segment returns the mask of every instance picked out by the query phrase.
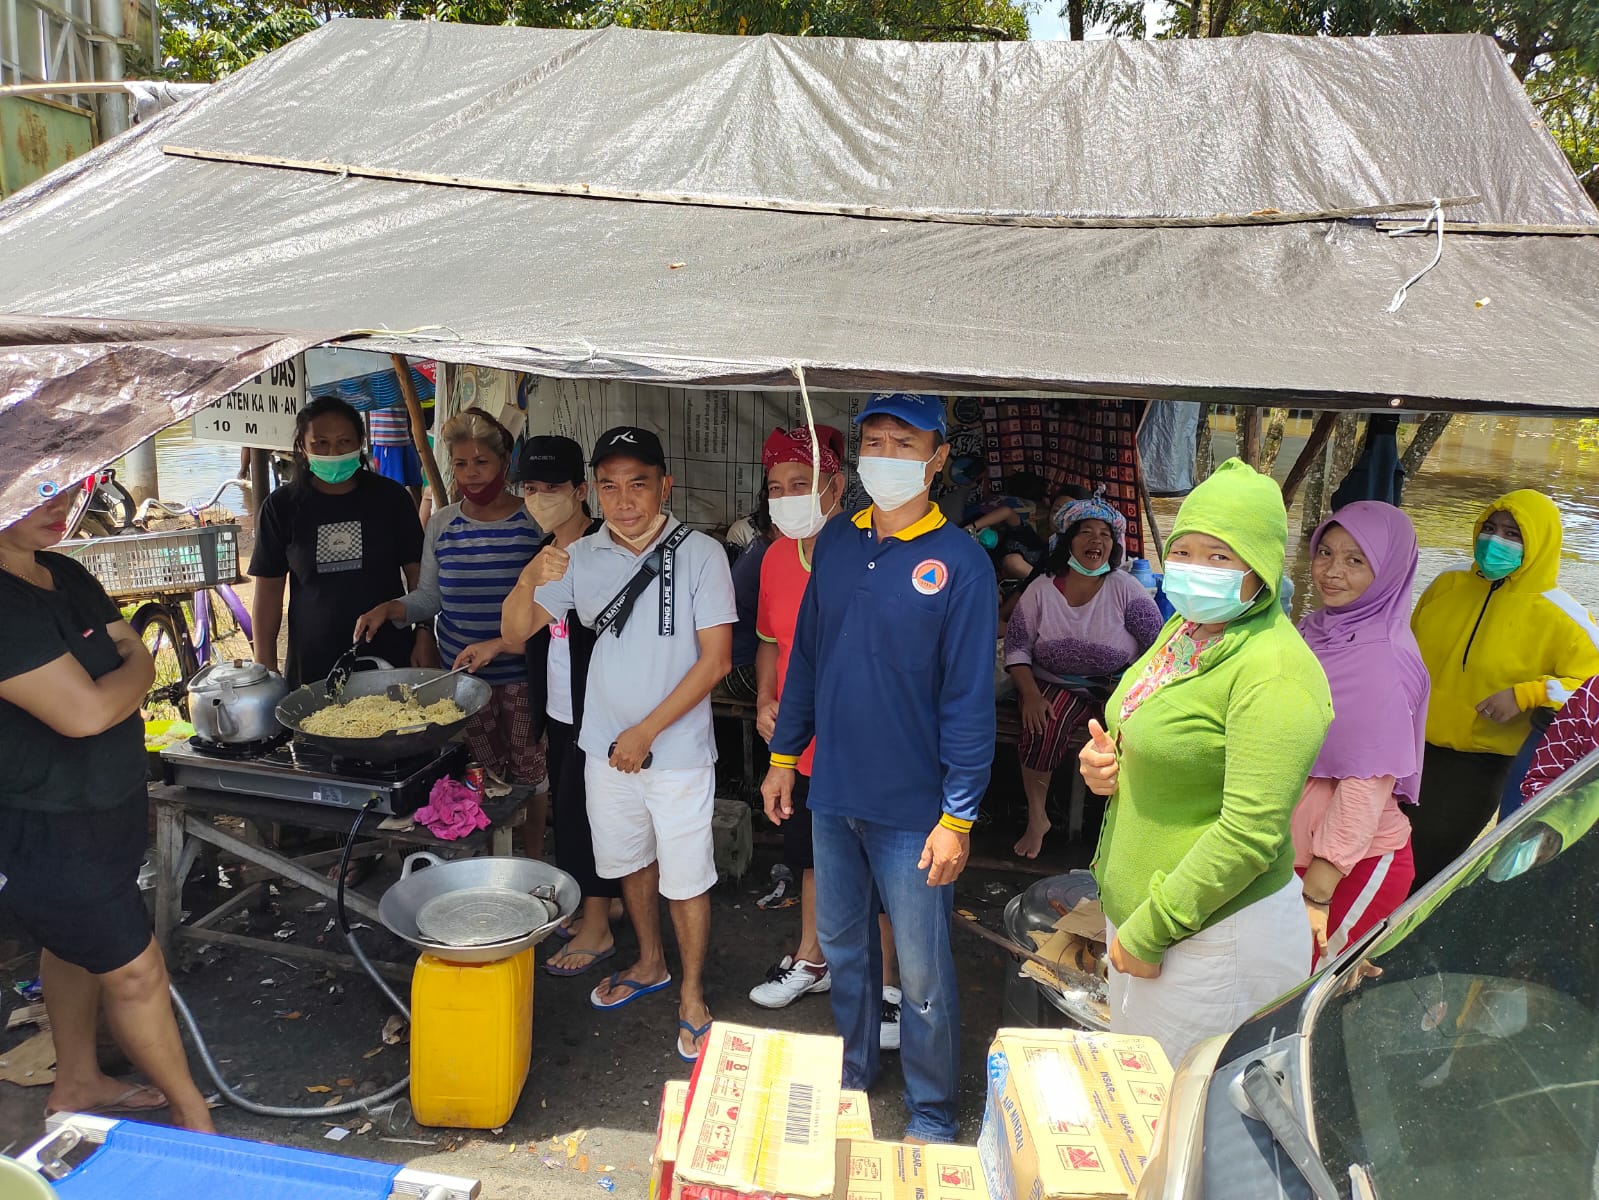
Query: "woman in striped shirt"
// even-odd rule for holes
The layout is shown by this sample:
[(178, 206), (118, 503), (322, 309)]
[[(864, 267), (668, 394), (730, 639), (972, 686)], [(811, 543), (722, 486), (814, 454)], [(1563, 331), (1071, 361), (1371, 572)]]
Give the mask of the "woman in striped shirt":
[(531, 802), (525, 840), (526, 853), (541, 857), (546, 813), (545, 758), (542, 744), (531, 736), (528, 687), (522, 646), (507, 647), (500, 638), (500, 607), (537, 549), (541, 535), (518, 497), (505, 490), (514, 441), (506, 428), (480, 408), (469, 408), (447, 421), (440, 435), (461, 500), (437, 511), (427, 522), (419, 584), (404, 597), (372, 609), (357, 623), (356, 638), (366, 638), (385, 621), (406, 624), (432, 620), (441, 660), (455, 666), (466, 665), (493, 688), (491, 702), (471, 718), (464, 732), (470, 750), (482, 767)]

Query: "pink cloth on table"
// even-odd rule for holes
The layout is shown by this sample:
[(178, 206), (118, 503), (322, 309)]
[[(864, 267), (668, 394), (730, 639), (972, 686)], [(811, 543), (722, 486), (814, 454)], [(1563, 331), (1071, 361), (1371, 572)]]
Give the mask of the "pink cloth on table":
[(479, 792), (456, 779), (444, 778), (434, 783), (429, 795), (429, 804), (415, 811), (414, 819), (437, 837), (446, 840), (458, 840), (489, 826), (491, 822), (482, 809)]
[(1336, 780), (1318, 777), (1310, 778), (1291, 820), (1296, 869), (1305, 870), (1313, 857), (1325, 859), (1347, 875), (1362, 861), (1400, 850), (1411, 840), (1410, 821), (1399, 808), (1392, 775), (1365, 778), (1347, 778)]

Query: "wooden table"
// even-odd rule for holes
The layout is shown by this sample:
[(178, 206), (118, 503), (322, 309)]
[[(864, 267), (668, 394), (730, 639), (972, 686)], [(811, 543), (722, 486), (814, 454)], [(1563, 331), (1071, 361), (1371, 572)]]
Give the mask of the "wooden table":
[[(216, 925), (257, 898), (273, 879), (282, 879), (333, 901), (337, 895), (337, 882), (326, 877), (325, 869), (338, 862), (343, 850), (326, 850), (292, 857), (271, 845), (276, 827), (284, 826), (349, 835), (353, 813), (343, 808), (160, 784), (149, 789), (156, 819), (154, 926), (158, 944), (170, 958), (176, 940), (227, 945), (348, 970), (360, 969), (351, 955), (217, 930)], [(379, 829), (383, 816), (371, 813), (362, 821), (352, 859), (389, 849), (426, 850), (451, 859), (486, 853), (503, 856), (512, 853), (511, 830), (526, 821), (526, 805), (506, 796), (483, 805), (491, 827), (459, 840), (440, 840), (419, 825), (408, 831)], [(182, 920), (181, 889), (198, 855), (208, 846), (250, 865), (227, 901), (185, 924)], [(350, 914), (377, 925), (377, 902), (347, 886), (344, 900)], [(218, 817), (241, 819), (258, 834), (255, 841), (217, 827)], [(408, 980), (412, 964), (374, 963), (378, 970), (392, 978)]]

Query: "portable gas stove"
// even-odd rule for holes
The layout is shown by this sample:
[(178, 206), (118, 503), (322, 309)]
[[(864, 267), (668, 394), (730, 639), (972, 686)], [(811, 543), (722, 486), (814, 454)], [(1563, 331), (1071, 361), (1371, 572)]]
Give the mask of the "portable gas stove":
[(180, 742), (161, 750), (167, 783), (177, 786), (264, 797), (355, 810), (376, 799), (375, 812), (388, 815), (408, 815), (427, 803), (432, 785), (445, 775), (459, 774), (466, 762), (466, 748), (457, 742), (431, 754), (385, 767), (337, 758), (319, 747), (293, 740), (241, 753), (236, 749)]

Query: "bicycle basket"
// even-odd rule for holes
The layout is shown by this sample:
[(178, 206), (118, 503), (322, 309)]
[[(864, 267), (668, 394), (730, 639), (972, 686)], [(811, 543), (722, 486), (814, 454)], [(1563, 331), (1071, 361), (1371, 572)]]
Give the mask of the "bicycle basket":
[(112, 597), (181, 592), (240, 580), (239, 547), (240, 525), (230, 524), (167, 532), (99, 538), (61, 543), (54, 549), (78, 561), (93, 574)]

